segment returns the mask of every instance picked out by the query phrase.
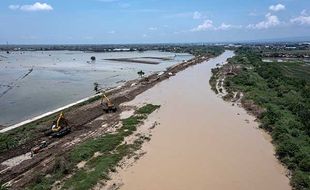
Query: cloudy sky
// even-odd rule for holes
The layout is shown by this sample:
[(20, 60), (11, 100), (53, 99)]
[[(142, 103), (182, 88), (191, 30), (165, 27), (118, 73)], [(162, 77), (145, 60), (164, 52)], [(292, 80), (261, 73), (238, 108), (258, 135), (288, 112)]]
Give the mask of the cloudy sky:
[(192, 42), (208, 42), (237, 41), (310, 36), (310, 0), (190, 0), (65, 0), (34, 0), (0, 0), (0, 44), (5, 44), (8, 40), (9, 44), (53, 44), (118, 43), (149, 43)]

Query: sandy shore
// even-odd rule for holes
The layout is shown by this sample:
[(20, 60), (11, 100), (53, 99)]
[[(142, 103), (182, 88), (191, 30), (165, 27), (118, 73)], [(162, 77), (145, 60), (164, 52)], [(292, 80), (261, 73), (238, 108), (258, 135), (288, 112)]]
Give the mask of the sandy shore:
[(247, 114), (243, 108), (226, 103), (212, 91), (208, 81), (211, 75), (211, 69), (218, 63), (222, 63), (229, 57), (233, 56), (233, 52), (227, 51), (224, 54), (205, 63), (194, 66), (159, 84), (138, 96), (130, 104), (134, 105), (149, 102), (162, 105), (160, 110), (151, 116), (160, 124), (154, 129), (152, 139), (143, 148), (147, 153), (131, 167), (120, 170), (115, 179), (122, 184), (120, 190), (171, 190), (205, 189), (220, 190), (224, 189), (249, 190), (261, 189), (280, 190), (290, 189), (289, 180), (285, 175), (285, 170), (274, 156), (274, 149), (267, 135), (259, 129), (254, 117)]

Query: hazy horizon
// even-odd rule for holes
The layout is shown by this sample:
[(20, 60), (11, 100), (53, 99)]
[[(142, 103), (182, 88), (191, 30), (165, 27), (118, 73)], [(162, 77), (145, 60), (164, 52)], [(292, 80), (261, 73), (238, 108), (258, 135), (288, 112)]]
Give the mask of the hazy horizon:
[(310, 25), (310, 2), (306, 0), (266, 0), (251, 2), (244, 0), (235, 1), (221, 0), (215, 2), (199, 0), (192, 2), (181, 0), (162, 1), (158, 0), (61, 0), (38, 0), (2, 0), (0, 4), (0, 44), (45, 44), (121, 44), (178, 43), (200, 43), (266, 41), (276, 39), (284, 39), (306, 37), (309, 41)]

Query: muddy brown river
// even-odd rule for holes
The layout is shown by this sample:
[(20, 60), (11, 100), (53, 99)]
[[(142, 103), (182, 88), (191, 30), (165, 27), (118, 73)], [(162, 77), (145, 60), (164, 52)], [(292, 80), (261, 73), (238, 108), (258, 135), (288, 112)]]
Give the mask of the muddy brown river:
[(225, 62), (227, 58), (233, 56), (233, 52), (227, 51), (221, 56), (190, 68), (159, 84), (137, 97), (131, 104), (137, 104), (145, 102), (150, 102), (162, 105), (159, 110), (150, 117), (160, 123), (154, 130), (151, 141), (142, 148), (148, 152), (132, 166), (121, 170), (118, 175), (122, 183), (121, 190), (184, 190), (192, 189), (201, 190), (221, 190), (225, 189), (236, 190), (283, 190), (290, 189), (289, 180), (285, 175), (285, 170), (274, 156), (274, 148), (270, 142), (270, 138), (259, 129), (254, 117), (249, 115), (241, 108), (225, 102), (212, 91), (208, 82), (211, 75), (211, 70), (216, 64)]

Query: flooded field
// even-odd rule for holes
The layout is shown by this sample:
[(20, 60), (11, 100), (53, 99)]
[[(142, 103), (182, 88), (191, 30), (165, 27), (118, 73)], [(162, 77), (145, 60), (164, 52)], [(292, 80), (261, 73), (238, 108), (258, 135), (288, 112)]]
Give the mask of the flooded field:
[(310, 59), (308, 58), (284, 58), (278, 57), (280, 58), (274, 57), (264, 57), (263, 60), (265, 62), (301, 62), (310, 63)]
[[(0, 125), (11, 125), (32, 117), (60, 107), (86, 97), (94, 94), (94, 82), (99, 83), (99, 87), (105, 89), (111, 87), (118, 86), (129, 80), (137, 78), (139, 70), (143, 70), (147, 75), (155, 72), (164, 70), (170, 66), (192, 58), (193, 56), (186, 54), (178, 54), (166, 52), (153, 51), (141, 52), (124, 52), (100, 53), (73, 51), (36, 51), (22, 52), (16, 51), (9, 54), (0, 51)], [(138, 60), (148, 62), (155, 62), (159, 64), (145, 64), (130, 62), (120, 62), (110, 61), (106, 59), (122, 59), (120, 58)], [(95, 56), (96, 61), (91, 60), (91, 56)]]
[(270, 138), (265, 133), (258, 129), (258, 124), (253, 116), (248, 115), (243, 108), (231, 105), (231, 103), (225, 102), (212, 91), (208, 81), (211, 75), (211, 69), (217, 64), (224, 63), (228, 57), (233, 56), (233, 52), (227, 51), (220, 56), (205, 63), (194, 66), (159, 84), (139, 96), (133, 101), (128, 104), (134, 105), (148, 102), (161, 105), (160, 110), (151, 116), (159, 125), (155, 128), (150, 142), (146, 144), (143, 148), (147, 153), (131, 167), (121, 169), (117, 175), (115, 184), (123, 184), (120, 190), (169, 190), (173, 189), (184, 190), (192, 189), (201, 190), (209, 189), (216, 190), (228, 189), (233, 190), (259, 190), (263, 189), (274, 190), (285, 190), (290, 189), (289, 180), (285, 175), (285, 170), (274, 156), (274, 148), (270, 142)]

